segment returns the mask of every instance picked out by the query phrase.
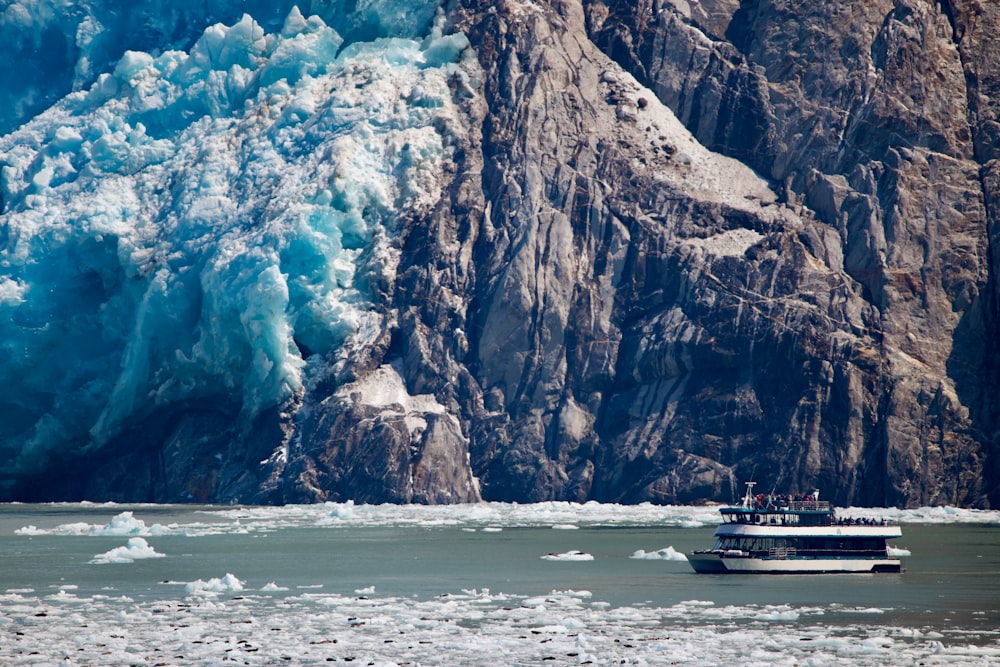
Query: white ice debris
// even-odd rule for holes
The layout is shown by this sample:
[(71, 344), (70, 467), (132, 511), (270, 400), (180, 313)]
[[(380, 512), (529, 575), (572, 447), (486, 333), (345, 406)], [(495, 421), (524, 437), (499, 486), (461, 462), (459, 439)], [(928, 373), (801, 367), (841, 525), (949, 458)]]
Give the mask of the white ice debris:
[[(105, 524), (74, 522), (45, 528), (29, 525), (16, 529), (15, 534), (23, 536), (55, 535), (70, 536), (137, 536), (178, 535), (197, 536), (264, 532), (283, 527), (324, 526), (336, 527), (348, 525), (354, 527), (406, 526), (432, 527), (451, 526), (472, 528), (484, 532), (497, 532), (503, 529), (525, 527), (544, 527), (561, 530), (591, 526), (647, 526), (697, 529), (714, 526), (719, 522), (719, 511), (713, 506), (683, 506), (643, 504), (629, 505), (595, 503), (547, 502), (528, 504), (494, 502), (432, 506), (383, 504), (378, 505), (348, 502), (274, 507), (243, 507), (210, 509), (199, 513), (206, 518), (201, 522), (148, 526), (131, 511), (121, 512)], [(928, 508), (906, 510), (887, 508), (848, 508), (845, 513), (861, 514), (904, 524), (1000, 524), (1000, 510), (974, 510), (948, 507)]]
[(260, 592), (281, 592), (290, 590), (286, 587), (280, 586), (274, 582), (270, 582), (261, 587)]
[(156, 558), (164, 557), (166, 555), (155, 551), (153, 547), (149, 545), (145, 539), (140, 537), (129, 538), (126, 546), (120, 546), (102, 554), (96, 555), (90, 562), (96, 564), (121, 563), (131, 563), (137, 560)]
[(104, 526), (95, 533), (96, 535), (118, 536), (141, 535), (158, 535), (172, 532), (169, 528), (164, 527), (159, 524), (147, 527), (143, 520), (135, 518), (132, 511), (124, 511), (115, 516)]
[(542, 560), (571, 562), (578, 561), (590, 561), (594, 560), (594, 556), (590, 554), (577, 550), (571, 550), (563, 553), (551, 553), (541, 556)]
[(176, 524), (165, 526), (157, 523), (149, 526), (141, 519), (134, 517), (133, 511), (123, 511), (116, 515), (104, 525), (78, 522), (60, 525), (50, 529), (44, 529), (31, 525), (16, 529), (14, 534), (25, 535), (81, 535), (126, 537), (135, 536), (152, 536), (174, 534), (180, 530)]
[(672, 546), (671, 546), (651, 552), (641, 550), (636, 551), (629, 557), (633, 559), (646, 560), (688, 561), (686, 555), (675, 550)]
[(243, 591), (244, 587), (243, 582), (229, 572), (223, 578), (212, 578), (206, 581), (198, 579), (185, 585), (185, 591), (188, 595), (197, 596), (216, 596), (223, 593), (235, 593)]
[(65, 662), (93, 665), (177, 663), (190, 664), (365, 664), (382, 665), (480, 664), (715, 665), (840, 665), (845, 666), (934, 664), (967, 667), (999, 663), (1000, 647), (990, 639), (975, 641), (956, 635), (946, 639), (942, 633), (893, 623), (879, 626), (880, 614), (858, 614), (858, 622), (838, 625), (826, 622), (826, 610), (778, 605), (728, 605), (721, 609), (708, 602), (690, 601), (666, 607), (647, 605), (617, 607), (592, 599), (588, 591), (556, 591), (533, 597), (470, 590), (422, 600), (404, 597), (273, 591), (224, 600), (193, 596), (184, 601), (132, 601), (110, 596), (84, 597), (66, 593), (41, 598), (30, 592), (0, 592), (0, 625), (13, 639), (0, 644), (0, 661), (9, 664), (55, 664)]

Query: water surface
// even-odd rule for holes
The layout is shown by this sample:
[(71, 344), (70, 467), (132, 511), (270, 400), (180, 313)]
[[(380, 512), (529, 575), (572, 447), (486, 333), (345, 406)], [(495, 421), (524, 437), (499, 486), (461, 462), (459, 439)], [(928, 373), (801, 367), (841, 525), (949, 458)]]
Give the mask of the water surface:
[[(710, 508), (550, 504), (519, 506), (494, 504), (448, 508), (334, 505), (264, 508), (92, 505), (0, 505), (0, 664), (214, 664), (225, 658), (248, 664), (358, 662), (365, 664), (614, 664), (661, 664), (666, 660), (695, 664), (873, 664), (988, 664), (1000, 662), (1000, 513), (903, 514), (881, 511), (905, 522), (899, 546), (911, 550), (902, 574), (852, 575), (696, 575), (684, 560), (635, 559), (636, 552), (686, 552), (711, 545), (717, 512)], [(157, 557), (104, 564), (102, 557), (151, 554)], [(590, 560), (569, 559), (577, 551)]]

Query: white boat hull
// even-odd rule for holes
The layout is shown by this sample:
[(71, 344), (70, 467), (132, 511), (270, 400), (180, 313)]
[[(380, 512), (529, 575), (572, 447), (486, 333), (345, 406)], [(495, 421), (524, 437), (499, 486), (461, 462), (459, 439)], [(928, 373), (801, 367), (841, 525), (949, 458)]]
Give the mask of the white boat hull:
[(761, 558), (727, 555), (716, 552), (696, 552), (688, 555), (689, 562), (697, 573), (738, 574), (799, 574), (846, 573), (901, 572), (901, 560), (894, 558), (863, 559), (859, 558), (812, 558), (804, 557), (782, 558)]

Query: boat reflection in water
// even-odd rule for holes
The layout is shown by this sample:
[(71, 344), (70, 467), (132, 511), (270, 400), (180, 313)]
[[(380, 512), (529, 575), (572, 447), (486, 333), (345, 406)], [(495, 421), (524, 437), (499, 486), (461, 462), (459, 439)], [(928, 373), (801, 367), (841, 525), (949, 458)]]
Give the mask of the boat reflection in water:
[(818, 491), (803, 497), (753, 495), (754, 482), (749, 482), (740, 506), (721, 508), (722, 522), (715, 532), (717, 540), (712, 549), (695, 551), (687, 557), (697, 573), (810, 573), (844, 573), (901, 572), (900, 560), (888, 545), (887, 540), (901, 537), (901, 527), (871, 518), (839, 519), (829, 502), (820, 500)]

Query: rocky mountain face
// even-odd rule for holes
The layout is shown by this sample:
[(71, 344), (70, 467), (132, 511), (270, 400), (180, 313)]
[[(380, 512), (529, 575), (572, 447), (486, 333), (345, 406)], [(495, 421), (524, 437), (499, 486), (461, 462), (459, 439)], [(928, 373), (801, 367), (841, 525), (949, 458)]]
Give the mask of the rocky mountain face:
[[(836, 486), (846, 499), (876, 503), (995, 503), (998, 441), (997, 269), (998, 69), (998, 8), (990, 2), (891, 2), (832, 4), (726, 1), (699, 3), (619, 3), (590, 9), (590, 28), (596, 42), (655, 92), (708, 148), (739, 158), (777, 185), (783, 200), (815, 220), (821, 242), (807, 246), (823, 265), (847, 278), (845, 298), (867, 318), (864, 330), (852, 331), (823, 305), (821, 318), (835, 317), (831, 327), (797, 326), (801, 352), (825, 368), (818, 373), (800, 371), (780, 383), (794, 388), (768, 429), (792, 447), (764, 445), (781, 477)], [(757, 385), (756, 395), (774, 393)]]
[[(401, 415), (368, 417), (366, 407), (341, 397), (305, 428), (294, 486), (283, 498), (325, 497), (436, 501), (475, 499), (477, 492), (489, 499), (686, 502), (727, 498), (736, 483), (753, 475), (779, 487), (818, 488), (843, 503), (996, 505), (998, 476), (997, 227), (999, 12), (989, 3), (680, 2), (463, 3), (452, 18), (470, 36), (482, 74), (482, 88), (469, 104), (469, 137), (448, 201), (410, 231), (403, 255), (407, 264), (390, 297), (399, 328), (384, 345), (412, 394), (434, 394), (453, 419), (435, 417), (419, 438), (407, 438)], [(770, 188), (733, 163), (699, 154), (703, 147), (738, 160), (766, 179)], [(661, 104), (669, 107), (698, 143), (684, 139)]]
[(450, 148), (437, 202), (408, 210), (390, 242), (399, 262), (391, 273), (371, 262), (360, 277), (375, 303), (378, 326), (362, 326), (325, 360), (327, 372), (249, 419), (235, 406), (194, 400), (138, 414), (106, 443), (12, 482), (8, 497), (281, 503), (352, 499), (359, 502), (582, 501), (681, 503), (730, 499), (750, 477), (781, 490), (820, 493), (840, 504), (1000, 506), (1000, 7), (987, 0), (883, 0), (834, 4), (781, 0), (459, 1), (445, 7), (448, 28), (467, 35), (470, 55), (449, 82), (455, 119), (434, 121)]

